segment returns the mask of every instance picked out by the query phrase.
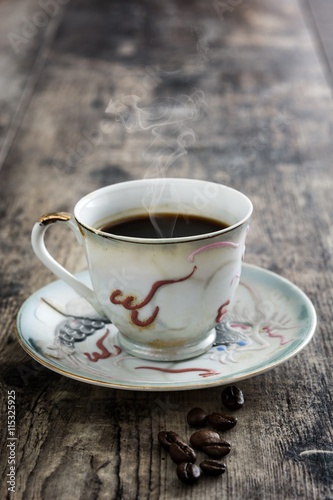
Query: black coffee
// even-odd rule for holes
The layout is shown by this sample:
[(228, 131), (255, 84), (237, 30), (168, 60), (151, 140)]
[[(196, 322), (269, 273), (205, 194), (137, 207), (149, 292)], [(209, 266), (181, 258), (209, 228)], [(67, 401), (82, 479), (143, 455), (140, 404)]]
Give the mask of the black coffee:
[(163, 213), (156, 215), (144, 214), (125, 218), (110, 222), (98, 228), (106, 233), (123, 236), (145, 238), (160, 238), (183, 237), (200, 235), (222, 230), (229, 227), (227, 223), (213, 219), (196, 215), (182, 214)]

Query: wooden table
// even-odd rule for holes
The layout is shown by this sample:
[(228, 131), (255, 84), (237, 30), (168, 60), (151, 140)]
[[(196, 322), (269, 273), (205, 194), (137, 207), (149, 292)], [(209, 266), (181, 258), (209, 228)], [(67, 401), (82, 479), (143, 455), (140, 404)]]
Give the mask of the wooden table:
[[(0, 97), (1, 152), (0, 156), (1, 252), (1, 430), (1, 498), (32, 500), (221, 498), (240, 499), (333, 499), (332, 472), (332, 401), (333, 206), (332, 156), (333, 107), (331, 95), (332, 39), (319, 29), (333, 17), (329, 2), (241, 0), (143, 2), (52, 0), (47, 5), (33, 0), (0, 1), (1, 52)], [(119, 104), (125, 96), (140, 96), (139, 106), (156, 109), (156, 99), (183, 99), (196, 93), (205, 104), (203, 114), (191, 124), (187, 151), (165, 171), (167, 176), (200, 178), (225, 183), (245, 192), (255, 205), (247, 247), (246, 261), (280, 274), (300, 287), (313, 302), (320, 320), (313, 340), (300, 354), (275, 369), (237, 384), (244, 392), (246, 403), (238, 415), (239, 422), (231, 435), (233, 451), (226, 459), (227, 473), (219, 479), (203, 478), (192, 488), (178, 482), (174, 465), (157, 443), (157, 432), (167, 428), (188, 436), (185, 420), (188, 409), (198, 405), (211, 412), (222, 410), (220, 402), (221, 387), (191, 391), (159, 392), (124, 391), (86, 384), (59, 375), (33, 361), (19, 346), (15, 332), (15, 315), (28, 295), (56, 278), (33, 255), (29, 236), (34, 221), (44, 213), (56, 210), (70, 211), (83, 194), (110, 183), (145, 177), (150, 164), (149, 153), (158, 147), (149, 131), (134, 129), (134, 122), (115, 121), (104, 111), (110, 99)], [(85, 269), (85, 259), (72, 234), (59, 227), (47, 241), (51, 252), (74, 273)], [(7, 412), (8, 391), (16, 396), (16, 493), (7, 492), (8, 457)]]

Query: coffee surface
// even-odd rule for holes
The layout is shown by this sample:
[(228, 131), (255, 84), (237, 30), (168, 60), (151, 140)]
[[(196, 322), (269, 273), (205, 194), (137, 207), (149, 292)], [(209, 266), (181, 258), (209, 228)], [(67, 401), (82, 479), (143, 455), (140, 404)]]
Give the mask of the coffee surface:
[(145, 238), (161, 238), (184, 237), (200, 235), (222, 230), (230, 226), (224, 222), (196, 215), (184, 214), (161, 213), (157, 215), (144, 214), (125, 218), (110, 222), (103, 225), (99, 229), (106, 233), (123, 236)]

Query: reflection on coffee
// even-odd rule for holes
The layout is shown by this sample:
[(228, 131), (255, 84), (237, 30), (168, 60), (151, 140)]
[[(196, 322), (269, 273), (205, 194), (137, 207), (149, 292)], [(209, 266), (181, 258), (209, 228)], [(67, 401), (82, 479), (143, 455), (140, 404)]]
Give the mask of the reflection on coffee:
[(170, 238), (194, 236), (219, 231), (226, 229), (229, 225), (221, 221), (197, 215), (187, 214), (165, 213), (153, 214), (155, 215), (143, 214), (119, 219), (102, 225), (99, 229), (104, 232), (115, 235), (143, 238)]

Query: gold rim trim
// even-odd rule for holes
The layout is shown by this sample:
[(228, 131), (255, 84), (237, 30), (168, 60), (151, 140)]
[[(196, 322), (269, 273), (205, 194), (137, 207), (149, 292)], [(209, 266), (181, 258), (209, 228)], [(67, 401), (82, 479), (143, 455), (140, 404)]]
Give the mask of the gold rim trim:
[(85, 382), (104, 387), (127, 390), (140, 390), (145, 391), (149, 390), (156, 391), (161, 391), (192, 390), (210, 388), (227, 384), (231, 381), (233, 382), (247, 379), (261, 374), (271, 370), (298, 354), (309, 342), (311, 339), (315, 330), (315, 324), (311, 334), (305, 343), (300, 345), (298, 349), (290, 354), (285, 358), (261, 369), (236, 377), (232, 376), (209, 383), (206, 383), (202, 385), (180, 385), (169, 387), (171, 386), (154, 386), (142, 385), (144, 386), (121, 385), (116, 383), (104, 381), (103, 382), (93, 379), (68, 372), (46, 362), (39, 357), (29, 349), (19, 336), (17, 329), (15, 324), (15, 329), (18, 340), (24, 350), (34, 359), (54, 372), (67, 376), (72, 379)]
[(67, 221), (71, 219), (72, 215), (66, 212), (53, 212), (44, 215), (37, 220), (37, 221), (40, 225), (44, 226), (60, 221)]
[(195, 384), (168, 386), (158, 386), (138, 385), (134, 386), (130, 385), (123, 385), (112, 382), (100, 381), (68, 372), (52, 365), (43, 360), (30, 350), (22, 340), (19, 335), (17, 328), (15, 323), (15, 329), (17, 338), (22, 348), (34, 359), (44, 366), (48, 368), (52, 371), (68, 377), (75, 380), (84, 382), (103, 387), (126, 390), (159, 391), (196, 390), (221, 386), (232, 382), (245, 380), (264, 373), (273, 369), (292, 358), (308, 345), (314, 334), (316, 327), (316, 321), (314, 321), (310, 332), (305, 342), (301, 343), (297, 350), (294, 351), (284, 358), (263, 368), (254, 371), (240, 376), (231, 376), (227, 378), (220, 379), (213, 382), (202, 384)]
[[(46, 362), (29, 349), (23, 340), (20, 336), (17, 326), (19, 315), (24, 302), (16, 313), (14, 326), (17, 339), (23, 350), (29, 354), (34, 359), (44, 366), (48, 368), (52, 371), (68, 377), (75, 380), (89, 383), (98, 386), (126, 390), (159, 391), (196, 390), (221, 386), (232, 382), (244, 380), (261, 374), (271, 370), (294, 357), (304, 348), (309, 344), (315, 332), (317, 325), (317, 315), (314, 307), (311, 301), (305, 293), (299, 287), (282, 276), (265, 269), (265, 272), (276, 277), (283, 282), (287, 282), (298, 293), (302, 296), (312, 313), (311, 323), (307, 337), (301, 343), (298, 348), (285, 357), (260, 369), (238, 376), (231, 376), (227, 378), (220, 379), (202, 384), (193, 384), (169, 386), (127, 385), (123, 385), (112, 382), (100, 381), (71, 373)], [(251, 264), (242, 264), (247, 267), (258, 271), (264, 269), (259, 266)], [(26, 300), (30, 299), (32, 293)]]
[(246, 219), (239, 223), (222, 230), (211, 233), (208, 233), (201, 235), (185, 237), (169, 238), (155, 238), (157, 239), (145, 238), (147, 239), (136, 237), (124, 237), (111, 234), (104, 232), (99, 229), (94, 228), (87, 225), (81, 222), (78, 218), (74, 216), (76, 221), (79, 226), (96, 235), (104, 238), (110, 240), (114, 240), (118, 241), (132, 244), (153, 245), (165, 245), (189, 243), (207, 240), (226, 234), (239, 228), (246, 224), (250, 222), (251, 215)]

